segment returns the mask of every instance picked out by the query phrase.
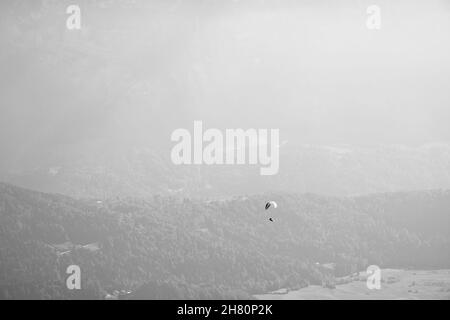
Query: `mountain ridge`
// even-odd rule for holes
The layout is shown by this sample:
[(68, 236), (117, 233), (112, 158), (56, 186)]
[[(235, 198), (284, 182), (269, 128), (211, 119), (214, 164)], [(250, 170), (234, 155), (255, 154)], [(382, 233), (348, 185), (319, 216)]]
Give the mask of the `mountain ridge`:
[(20, 170), (0, 171), (0, 179), (14, 184), (51, 193), (60, 193), (79, 198), (93, 197), (102, 198), (121, 196), (177, 195), (189, 197), (217, 197), (278, 191), (288, 191), (295, 190), (299, 193), (308, 192), (340, 196), (358, 195), (387, 192), (440, 189), (450, 189), (450, 144), (435, 144), (418, 147), (392, 146), (367, 147), (335, 146), (291, 146), (287, 145), (280, 148), (280, 173), (274, 176), (260, 176), (257, 166), (242, 165), (236, 166), (217, 166), (173, 165), (169, 157), (169, 151), (125, 147), (112, 150), (106, 145), (79, 146), (70, 151), (64, 150), (50, 154), (45, 162)]

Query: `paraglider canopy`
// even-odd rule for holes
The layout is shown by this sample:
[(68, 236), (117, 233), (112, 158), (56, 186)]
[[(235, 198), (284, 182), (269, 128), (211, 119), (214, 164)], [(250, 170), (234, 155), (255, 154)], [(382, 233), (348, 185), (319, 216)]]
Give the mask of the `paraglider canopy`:
[(266, 203), (265, 208), (266, 210), (270, 208), (272, 206), (275, 208), (277, 208), (277, 203), (274, 201), (270, 201)]

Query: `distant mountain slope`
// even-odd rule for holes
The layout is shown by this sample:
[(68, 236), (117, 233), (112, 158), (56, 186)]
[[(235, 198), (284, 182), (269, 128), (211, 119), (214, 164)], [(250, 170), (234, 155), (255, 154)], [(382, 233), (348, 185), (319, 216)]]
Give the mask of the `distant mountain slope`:
[[(388, 267), (450, 268), (450, 226), (445, 214), (450, 196), (449, 192), (441, 191), (377, 195), (354, 198), (336, 198), (313, 195), (269, 194), (213, 201), (192, 200), (157, 196), (146, 200), (118, 199), (99, 202), (92, 200), (74, 200), (64, 196), (39, 193), (0, 183), (0, 298), (101, 298), (114, 292), (133, 292), (127, 297), (140, 298), (200, 298), (247, 297), (247, 294), (263, 293), (284, 287), (299, 288), (311, 283), (319, 284), (329, 276), (319, 264), (332, 262), (336, 264), (334, 275), (348, 274), (372, 264)], [(82, 272), (82, 291), (70, 291), (65, 288), (66, 267), (72, 264), (80, 265)], [(266, 199), (277, 200), (278, 208), (270, 212), (275, 222), (270, 222), (264, 208)], [(427, 224), (415, 224), (410, 221), (427, 221)], [(402, 209), (397, 210), (394, 203), (402, 203)], [(437, 232), (428, 232), (434, 228)]]
[(170, 159), (170, 150), (152, 150), (145, 148), (118, 147), (114, 150), (105, 145), (92, 144), (79, 146), (49, 154), (45, 160), (34, 164), (27, 169), (3, 171), (0, 176), (5, 181), (28, 188), (54, 193), (61, 193), (75, 197), (90, 197), (105, 198), (120, 196), (178, 195), (190, 197), (225, 197), (276, 191), (303, 193), (307, 192), (339, 196), (358, 195), (374, 193), (433, 189), (450, 189), (450, 146), (446, 144), (439, 144), (420, 147), (384, 146), (367, 148), (346, 146), (290, 146), (288, 142), (280, 148), (280, 172), (273, 176), (259, 176), (259, 166), (240, 165), (236, 166), (175, 166)]

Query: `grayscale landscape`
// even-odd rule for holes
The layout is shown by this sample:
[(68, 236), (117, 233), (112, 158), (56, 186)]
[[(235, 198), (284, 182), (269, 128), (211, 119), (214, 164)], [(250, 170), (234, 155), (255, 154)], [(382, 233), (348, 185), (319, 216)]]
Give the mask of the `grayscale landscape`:
[[(0, 2), (0, 300), (117, 299), (338, 299), (450, 299), (450, 3), (446, 0), (354, 1), (172, 0), (6, 0)], [(230, 147), (221, 144), (213, 151), (234, 163), (208, 162), (206, 131), (221, 135), (239, 129), (252, 131), (277, 130), (279, 140), (252, 140), (248, 135)], [(174, 162), (175, 134), (179, 129), (190, 134), (188, 154), (194, 159), (192, 164)], [(274, 174), (262, 175), (264, 146), (280, 166)], [(370, 288), (368, 266), (380, 267), (380, 289)], [(81, 270), (80, 287), (71, 288), (68, 279), (73, 265)], [(194, 122), (202, 121), (204, 136), (196, 136)], [(252, 149), (259, 151), (251, 162)], [(238, 163), (241, 150), (245, 159)]]

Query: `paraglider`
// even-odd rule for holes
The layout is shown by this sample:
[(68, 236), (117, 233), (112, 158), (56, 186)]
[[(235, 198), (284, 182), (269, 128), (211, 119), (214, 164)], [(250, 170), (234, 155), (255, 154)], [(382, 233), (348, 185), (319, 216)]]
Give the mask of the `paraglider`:
[[(270, 201), (268, 202), (267, 202), (265, 206), (265, 210), (268, 210), (271, 206), (275, 208), (276, 209), (278, 205), (277, 204), (275, 201)], [(269, 220), (272, 222), (273, 222), (273, 220), (270, 216)]]

